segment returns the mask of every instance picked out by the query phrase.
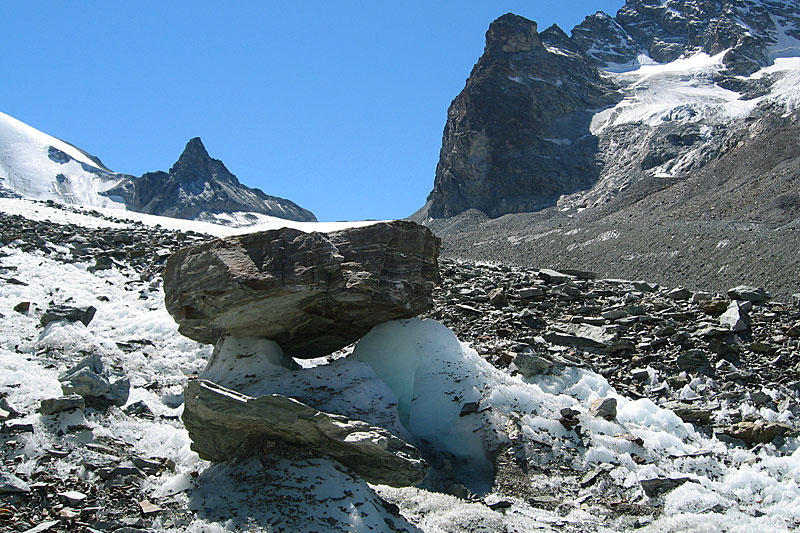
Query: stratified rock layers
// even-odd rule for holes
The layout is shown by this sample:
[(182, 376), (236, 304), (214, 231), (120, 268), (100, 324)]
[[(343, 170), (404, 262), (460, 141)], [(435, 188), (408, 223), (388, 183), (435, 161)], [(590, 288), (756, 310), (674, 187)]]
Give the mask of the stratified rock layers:
[(437, 260), (440, 242), (427, 228), (408, 221), (393, 221), (328, 233), (308, 232), (285, 228), (216, 240), (177, 252), (169, 260), (163, 274), (167, 309), (176, 320), (183, 335), (204, 343), (214, 343), (223, 335), (260, 337), (274, 340), (291, 356), (305, 358), (326, 355), (357, 340), (377, 324), (395, 319), (412, 317), (432, 308), (431, 292), (439, 278)]
[(383, 429), (339, 415), (328, 414), (290, 398), (276, 394), (252, 398), (204, 380), (190, 380), (185, 391), (186, 404), (183, 419), (193, 443), (192, 447), (202, 458), (218, 461), (251, 455), (275, 442), (292, 445), (333, 457), (369, 482), (397, 486), (414, 485), (423, 480), (427, 472), (427, 466), (415, 448)]

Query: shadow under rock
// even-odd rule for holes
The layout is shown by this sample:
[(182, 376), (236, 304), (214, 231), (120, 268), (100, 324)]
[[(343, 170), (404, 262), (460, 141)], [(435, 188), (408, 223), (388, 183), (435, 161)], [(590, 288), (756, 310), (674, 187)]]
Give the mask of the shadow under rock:
[(279, 531), (375, 531), (419, 533), (419, 529), (408, 522), (400, 515), (396, 507), (380, 498), (368, 484), (333, 459), (272, 446), (258, 457), (229, 461), (212, 465), (199, 474), (189, 495), (189, 507), (200, 520), (218, 525), (224, 530), (249, 530), (257, 528)]

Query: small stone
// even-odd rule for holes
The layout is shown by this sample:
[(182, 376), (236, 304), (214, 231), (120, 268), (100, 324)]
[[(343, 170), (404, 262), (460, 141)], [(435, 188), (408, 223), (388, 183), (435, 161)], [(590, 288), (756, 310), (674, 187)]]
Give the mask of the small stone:
[(586, 473), (582, 478), (579, 483), (581, 488), (586, 488), (594, 484), (606, 470), (600, 467), (597, 467), (592, 470)]
[(157, 505), (152, 503), (147, 500), (143, 500), (138, 502), (137, 502), (142, 514), (146, 516), (158, 513), (163, 509)]
[(510, 501), (504, 500), (500, 500), (495, 502), (487, 504), (491, 510), (496, 511), (509, 508), (513, 505)]
[(698, 291), (693, 294), (690, 300), (693, 303), (698, 303), (707, 302), (712, 300), (712, 294), (708, 292)]
[(131, 464), (132, 465), (121, 465), (111, 468), (102, 468), (97, 470), (97, 473), (101, 478), (106, 480), (121, 476), (132, 476), (143, 477), (143, 472)]
[(539, 278), (550, 284), (562, 284), (568, 281), (575, 279), (575, 276), (571, 276), (567, 274), (550, 269), (541, 269), (538, 273)]
[(593, 280), (597, 278), (597, 274), (595, 272), (575, 269), (562, 269), (561, 271), (562, 273), (576, 278), (582, 280)]
[(24, 301), (26, 302), (21, 302), (16, 305), (13, 309), (15, 311), (22, 314), (27, 315), (29, 312), (31, 304), (31, 302)]
[(17, 494), (28, 493), (32, 490), (27, 483), (16, 476), (10, 473), (0, 470), (0, 494)]
[(541, 297), (545, 295), (545, 290), (541, 287), (526, 287), (518, 290), (518, 295), (520, 299), (525, 300)]
[(775, 353), (776, 347), (768, 343), (761, 341), (754, 341), (749, 345), (749, 349), (753, 352), (759, 354), (770, 354)]
[(73, 307), (62, 305), (51, 305), (45, 312), (40, 321), (42, 326), (47, 326), (49, 323), (64, 320), (71, 322), (81, 322), (87, 327), (95, 315), (96, 310), (93, 306), (79, 307)]
[(479, 402), (468, 402), (463, 405), (459, 415), (461, 417), (469, 415), (478, 413), (479, 406)]
[(474, 307), (462, 304), (456, 304), (455, 308), (465, 314), (476, 315), (482, 315), (483, 313), (481, 310)]
[(646, 292), (654, 292), (658, 289), (659, 285), (650, 283), (645, 281), (632, 281), (631, 283), (637, 291)]
[(692, 405), (688, 403), (680, 402), (667, 402), (662, 406), (666, 409), (672, 410), (683, 422), (705, 425), (710, 424), (712, 416), (712, 409)]
[(149, 419), (153, 419), (154, 415), (151, 409), (147, 405), (144, 401), (140, 400), (127, 406), (123, 410), (123, 412), (131, 416), (137, 416), (143, 418)]
[(519, 373), (520, 374), (525, 377), (530, 377), (546, 373), (551, 368), (555, 366), (553, 361), (549, 358), (532, 352), (524, 352), (517, 355), (513, 362)]
[(773, 401), (770, 395), (762, 391), (752, 391), (749, 395), (752, 402), (757, 406), (765, 406)]
[(719, 317), (720, 325), (729, 329), (734, 332), (739, 332), (746, 331), (750, 328), (749, 324), (750, 320), (749, 317), (740, 304), (739, 301), (734, 300), (730, 304), (726, 311)]
[(699, 349), (694, 349), (681, 353), (678, 357), (676, 361), (679, 369), (683, 371), (696, 371), (703, 368), (709, 367), (710, 363), (709, 359), (703, 351)]
[(447, 493), (458, 498), (465, 500), (469, 499), (469, 491), (466, 486), (461, 483), (452, 483), (447, 489)]
[(743, 421), (723, 430), (722, 434), (744, 441), (749, 446), (760, 443), (769, 443), (779, 436), (784, 436), (790, 432), (791, 428), (779, 422), (773, 422), (762, 420), (758, 420), (754, 422)]
[(601, 398), (596, 400), (591, 403), (589, 411), (591, 415), (608, 420), (612, 420), (616, 418), (617, 412), (617, 398), (609, 397), (607, 398)]
[(687, 289), (682, 287), (678, 287), (671, 290), (667, 292), (666, 296), (672, 299), (677, 300), (687, 300), (691, 297), (692, 293)]
[(36, 526), (31, 528), (24, 531), (24, 533), (42, 533), (48, 531), (60, 523), (60, 521), (56, 520), (46, 521), (41, 523)]
[(86, 500), (87, 496), (81, 492), (72, 490), (73, 491), (68, 491), (57, 493), (57, 495), (63, 502), (72, 507), (77, 507), (81, 505)]
[(25, 433), (34, 433), (34, 426), (30, 423), (13, 422), (11, 423), (6, 423), (4, 426), (4, 430), (12, 434)]
[(638, 368), (631, 371), (631, 376), (633, 380), (642, 382), (649, 381), (650, 375), (647, 369), (642, 368)]
[(685, 478), (655, 478), (639, 481), (646, 495), (651, 498), (670, 491), (687, 482), (695, 480), (683, 477)]
[(502, 288), (499, 287), (492, 290), (488, 295), (489, 303), (495, 307), (500, 308), (504, 307), (508, 305), (508, 300), (507, 296)]
[(701, 310), (705, 313), (712, 316), (719, 316), (728, 309), (729, 303), (723, 300), (715, 300), (708, 302), (704, 302), (701, 306)]
[(82, 396), (76, 394), (72, 395), (42, 400), (38, 410), (41, 414), (48, 415), (52, 415), (64, 412), (76, 410), (81, 410), (85, 408), (85, 402)]

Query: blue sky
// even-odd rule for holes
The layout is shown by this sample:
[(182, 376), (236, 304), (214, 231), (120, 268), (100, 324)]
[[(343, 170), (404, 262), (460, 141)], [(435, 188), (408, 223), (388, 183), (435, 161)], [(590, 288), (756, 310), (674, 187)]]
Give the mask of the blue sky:
[(403, 218), (421, 207), (431, 189), (449, 102), (458, 94), (483, 48), (485, 31), (492, 20), (509, 11), (537, 21), (541, 30), (556, 22), (567, 32), (587, 15), (602, 10), (614, 14), (624, 0), (563, 2), (466, 0), (457, 2), (312, 1), (282, 2), (194, 2), (4, 2), (0, 22), (1, 111), (98, 156), (110, 169), (135, 175), (170, 168), (191, 136), (201, 136), (212, 157), (221, 159), (242, 183), (291, 200), (315, 212), (320, 220)]

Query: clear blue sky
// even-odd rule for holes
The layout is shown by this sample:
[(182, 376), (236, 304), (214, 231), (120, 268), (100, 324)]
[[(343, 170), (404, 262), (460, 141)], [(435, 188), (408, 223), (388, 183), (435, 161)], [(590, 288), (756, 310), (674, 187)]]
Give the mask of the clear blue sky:
[(421, 207), (431, 189), (449, 102), (457, 95), (483, 49), (488, 23), (508, 11), (536, 20), (541, 31), (555, 22), (567, 31), (597, 9), (616, 14), (624, 0), (551, 2), (486, 0), (391, 2), (379, 1), (213, 2), (209, 1), (71, 2), (10, 0), (0, 7), (0, 110), (98, 156), (112, 170), (136, 175), (170, 168), (190, 137), (201, 136), (212, 157), (220, 159), (243, 183), (292, 200), (326, 220), (405, 217)]

